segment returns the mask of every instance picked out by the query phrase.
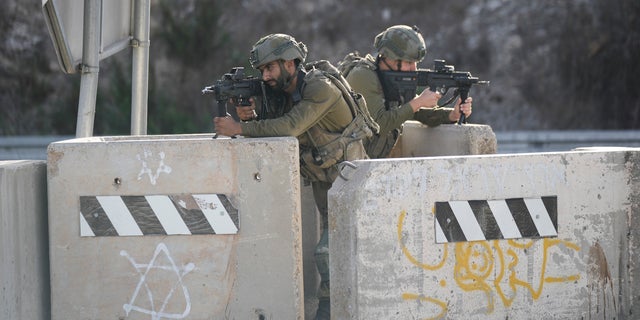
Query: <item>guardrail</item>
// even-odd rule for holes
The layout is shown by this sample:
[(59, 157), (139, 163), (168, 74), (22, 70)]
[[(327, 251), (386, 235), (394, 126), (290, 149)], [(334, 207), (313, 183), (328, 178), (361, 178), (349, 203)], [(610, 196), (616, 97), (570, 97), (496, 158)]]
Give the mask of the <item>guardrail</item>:
[(0, 160), (47, 160), (47, 148), (50, 143), (75, 138), (74, 136), (2, 136), (0, 139)]
[(555, 152), (558, 151), (566, 151), (581, 147), (640, 147), (640, 130), (586, 130), (582, 131), (521, 131), (495, 132), (498, 146), (497, 152), (502, 154), (507, 153)]
[[(498, 146), (497, 153), (522, 153), (566, 151), (581, 147), (605, 146), (626, 147), (640, 147), (640, 130), (608, 130), (558, 131), (515, 131), (495, 132)], [(0, 160), (46, 160), (46, 155), (47, 146), (52, 142), (76, 138), (73, 136), (5, 136), (0, 138)]]

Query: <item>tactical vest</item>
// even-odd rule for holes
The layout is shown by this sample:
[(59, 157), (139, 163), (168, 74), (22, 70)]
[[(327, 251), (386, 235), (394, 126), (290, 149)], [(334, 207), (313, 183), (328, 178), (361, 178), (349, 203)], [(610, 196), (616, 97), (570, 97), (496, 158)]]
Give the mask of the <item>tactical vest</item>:
[(310, 181), (322, 181), (332, 183), (339, 174), (338, 163), (345, 161), (368, 159), (363, 143), (363, 139), (370, 137), (379, 131), (379, 127), (369, 114), (364, 98), (359, 94), (354, 93), (347, 82), (337, 69), (326, 60), (321, 60), (306, 64), (305, 69), (309, 71), (318, 70), (334, 84), (339, 88), (352, 113), (353, 119), (341, 133), (333, 133), (325, 130), (316, 125), (310, 128), (306, 133), (312, 146), (300, 145), (301, 176)]
[[(365, 138), (363, 141), (364, 146), (369, 157), (373, 159), (382, 158), (386, 158), (390, 153), (399, 138), (401, 131), (398, 127), (384, 134), (375, 134), (370, 137)], [(371, 61), (371, 58), (360, 56), (357, 51), (346, 55), (344, 59), (338, 64), (338, 68), (345, 79), (351, 71), (356, 67), (362, 68), (366, 68), (375, 72), (379, 78), (378, 68), (374, 61)], [(399, 107), (399, 105), (391, 105), (385, 100), (385, 106), (387, 110)], [(386, 92), (384, 86), (383, 88), (383, 93)], [(381, 85), (384, 82), (380, 81)]]

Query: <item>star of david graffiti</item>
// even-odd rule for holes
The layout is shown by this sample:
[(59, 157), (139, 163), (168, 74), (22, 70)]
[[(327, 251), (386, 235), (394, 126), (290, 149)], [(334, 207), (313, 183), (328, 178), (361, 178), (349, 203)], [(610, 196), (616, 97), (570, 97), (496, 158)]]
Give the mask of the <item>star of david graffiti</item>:
[[(182, 280), (185, 275), (194, 270), (195, 266), (192, 262), (178, 268), (164, 243), (159, 243), (156, 248), (153, 256), (148, 264), (139, 264), (124, 250), (120, 251), (120, 255), (126, 257), (139, 274), (140, 278), (132, 295), (129, 303), (122, 305), (128, 317), (131, 311), (136, 311), (141, 313), (150, 315), (152, 320), (171, 319), (182, 319), (189, 315), (191, 307), (190, 297), (187, 287), (183, 284)], [(162, 277), (163, 281), (171, 281), (171, 276), (175, 275), (175, 282), (163, 300), (161, 305), (156, 305), (148, 278), (149, 272), (168, 272), (168, 275)], [(165, 310), (168, 304), (174, 296), (176, 289), (181, 290), (185, 301), (185, 307), (183, 313), (170, 313)], [(168, 262), (167, 264), (156, 264), (160, 254), (163, 254)], [(149, 309), (139, 306), (145, 301), (138, 301), (138, 299), (144, 299), (145, 295), (148, 300)]]
[(144, 149), (143, 155), (135, 155), (140, 162), (142, 167), (138, 175), (137, 179), (140, 180), (146, 175), (147, 175), (152, 185), (155, 185), (161, 173), (171, 173), (172, 169), (171, 167), (165, 164), (165, 152), (159, 152), (158, 156), (159, 162), (157, 167), (154, 172), (150, 166), (149, 161), (155, 160), (152, 152)]

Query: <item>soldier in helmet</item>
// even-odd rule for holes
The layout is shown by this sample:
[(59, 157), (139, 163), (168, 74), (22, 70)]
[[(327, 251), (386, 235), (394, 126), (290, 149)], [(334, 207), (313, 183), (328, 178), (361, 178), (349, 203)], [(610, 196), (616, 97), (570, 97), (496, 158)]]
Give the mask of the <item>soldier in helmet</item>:
[[(328, 215), (327, 192), (338, 175), (337, 163), (348, 160), (368, 159), (362, 141), (362, 134), (357, 127), (349, 124), (355, 123), (351, 110), (340, 89), (328, 79), (321, 70), (315, 69), (307, 71), (303, 66), (307, 53), (307, 47), (301, 42), (297, 42), (292, 36), (283, 34), (271, 34), (262, 38), (253, 46), (250, 56), (251, 65), (261, 72), (263, 80), (268, 87), (269, 110), (262, 110), (259, 115), (255, 113), (255, 99), (250, 99), (252, 105), (248, 107), (237, 107), (238, 114), (242, 122), (237, 122), (230, 117), (215, 117), (214, 122), (217, 133), (228, 136), (240, 135), (251, 137), (294, 136), (299, 139), (300, 153), (300, 171), (304, 179), (311, 182), (315, 202), (320, 213), (323, 226), (323, 232), (315, 253), (317, 268), (321, 278), (321, 284), (318, 292), (319, 304), (315, 319), (330, 319), (328, 227)], [(338, 152), (334, 143), (340, 143), (344, 152)]]
[(355, 91), (360, 93), (364, 96), (371, 115), (380, 126), (380, 133), (365, 141), (365, 147), (370, 158), (384, 158), (388, 156), (400, 135), (401, 125), (408, 120), (417, 120), (429, 126), (436, 126), (440, 124), (457, 122), (460, 117), (460, 111), (468, 117), (471, 113), (472, 107), (472, 99), (468, 97), (464, 103), (458, 100), (453, 109), (436, 106), (441, 97), (440, 93), (434, 92), (427, 88), (413, 99), (398, 105), (393, 105), (385, 100), (385, 93), (388, 88), (384, 88), (378, 76), (378, 71), (416, 71), (418, 62), (423, 60), (426, 53), (425, 41), (417, 28), (404, 25), (396, 25), (386, 29), (375, 37), (374, 46), (377, 51), (377, 56), (367, 55), (353, 66), (345, 76), (347, 80)]

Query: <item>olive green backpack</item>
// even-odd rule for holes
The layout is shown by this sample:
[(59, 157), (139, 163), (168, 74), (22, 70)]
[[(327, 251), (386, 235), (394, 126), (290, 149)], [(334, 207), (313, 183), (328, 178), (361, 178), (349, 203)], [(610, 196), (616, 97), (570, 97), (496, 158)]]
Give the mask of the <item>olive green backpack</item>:
[(371, 116), (367, 107), (364, 97), (359, 93), (354, 92), (341, 71), (326, 60), (319, 60), (311, 62), (305, 64), (305, 68), (307, 71), (315, 69), (323, 71), (323, 74), (329, 78), (341, 91), (351, 110), (354, 117), (361, 116), (371, 131), (371, 135), (379, 133), (379, 126)]

